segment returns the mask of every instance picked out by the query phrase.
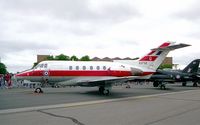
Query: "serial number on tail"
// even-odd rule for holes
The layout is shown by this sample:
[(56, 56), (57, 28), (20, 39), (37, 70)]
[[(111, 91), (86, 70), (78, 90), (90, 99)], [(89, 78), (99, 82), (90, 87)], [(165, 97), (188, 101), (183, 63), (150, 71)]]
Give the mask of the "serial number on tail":
[(139, 62), (139, 64), (146, 65), (147, 65), (147, 62)]

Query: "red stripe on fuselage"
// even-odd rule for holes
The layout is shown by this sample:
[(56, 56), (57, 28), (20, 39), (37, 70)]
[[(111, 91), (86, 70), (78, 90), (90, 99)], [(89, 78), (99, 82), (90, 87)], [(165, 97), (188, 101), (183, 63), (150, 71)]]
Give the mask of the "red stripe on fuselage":
[[(119, 70), (113, 71), (114, 70), (110, 71), (88, 71), (84, 70), (76, 71), (70, 70), (72, 71), (66, 70), (49, 70), (48, 72), (48, 76), (114, 76), (121, 77), (126, 76), (130, 76), (133, 74), (129, 71), (117, 71)], [(44, 72), (46, 72), (42, 70), (38, 70), (36, 71), (32, 71), (24, 73), (18, 74), (15, 76), (44, 76)]]
[(52, 71), (49, 71), (49, 75), (52, 76), (116, 76), (120, 77), (125, 76), (130, 76), (131, 74), (131, 72), (127, 71), (63, 71), (56, 70)]
[[(132, 76), (132, 73), (129, 71), (116, 71), (118, 70), (114, 71), (113, 70), (111, 71), (83, 71), (85, 70), (79, 71), (75, 71), (59, 70), (49, 70), (48, 72), (48, 76), (59, 76), (63, 77), (70, 76), (110, 76), (121, 77)], [(29, 76), (29, 77), (31, 76), (35, 77), (33, 76), (45, 76), (44, 72), (47, 72), (42, 70), (36, 70), (38, 71), (33, 71), (17, 74), (16, 76), (24, 77)], [(152, 74), (154, 72), (143, 72), (145, 73), (141, 74), (143, 76)]]

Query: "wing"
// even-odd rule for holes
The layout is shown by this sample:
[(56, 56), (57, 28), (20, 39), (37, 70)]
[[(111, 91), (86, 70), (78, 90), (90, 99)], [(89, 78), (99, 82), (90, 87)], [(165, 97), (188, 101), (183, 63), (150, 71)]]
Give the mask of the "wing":
[(100, 78), (96, 78), (88, 80), (83, 80), (83, 79), (79, 81), (78, 80), (76, 85), (79, 86), (91, 87), (98, 86), (105, 86), (109, 85), (107, 86), (114, 84), (125, 82), (131, 80), (132, 80), (138, 77), (139, 76), (131, 76), (127, 77), (110, 77)]

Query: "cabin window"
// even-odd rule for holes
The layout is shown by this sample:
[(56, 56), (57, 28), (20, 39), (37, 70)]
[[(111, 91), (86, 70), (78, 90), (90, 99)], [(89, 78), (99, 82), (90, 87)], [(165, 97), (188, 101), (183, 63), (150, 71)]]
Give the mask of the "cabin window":
[(76, 70), (79, 70), (79, 66), (76, 66)]
[(103, 66), (103, 70), (106, 70), (106, 66)]
[(44, 64), (44, 68), (47, 68), (47, 64)]
[(83, 66), (83, 70), (86, 70), (86, 66)]
[(93, 70), (93, 66), (90, 66), (90, 70)]
[(72, 70), (74, 68), (71, 66), (69, 66), (69, 70)]
[(100, 70), (100, 66), (97, 66), (96, 69), (99, 70)]

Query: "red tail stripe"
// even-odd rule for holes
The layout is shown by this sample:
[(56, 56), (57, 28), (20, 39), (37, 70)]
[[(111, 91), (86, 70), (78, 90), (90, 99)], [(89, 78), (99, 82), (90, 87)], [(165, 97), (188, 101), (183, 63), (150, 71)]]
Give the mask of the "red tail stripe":
[(163, 43), (163, 44), (159, 46), (159, 48), (163, 48), (169, 46), (171, 44), (168, 42), (167, 42)]
[(153, 50), (146, 55), (152, 55), (155, 51), (156, 50)]
[(155, 61), (157, 58), (157, 56), (144, 56), (143, 58), (138, 61)]

